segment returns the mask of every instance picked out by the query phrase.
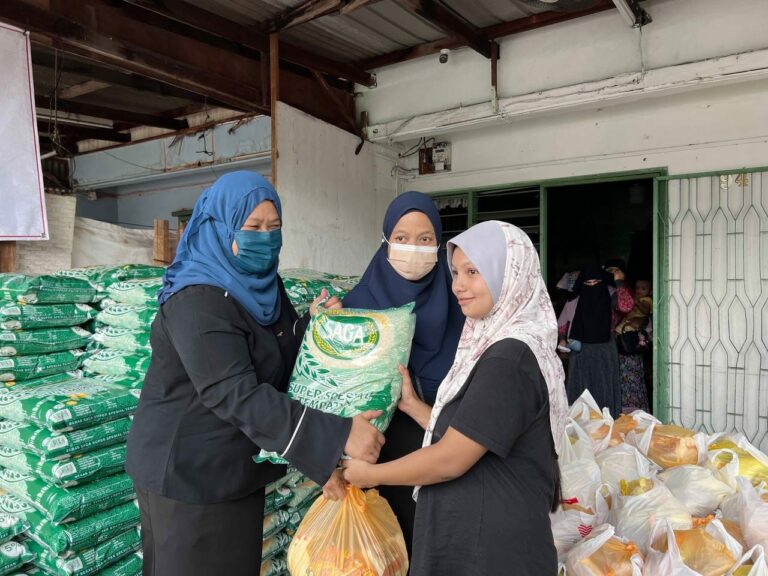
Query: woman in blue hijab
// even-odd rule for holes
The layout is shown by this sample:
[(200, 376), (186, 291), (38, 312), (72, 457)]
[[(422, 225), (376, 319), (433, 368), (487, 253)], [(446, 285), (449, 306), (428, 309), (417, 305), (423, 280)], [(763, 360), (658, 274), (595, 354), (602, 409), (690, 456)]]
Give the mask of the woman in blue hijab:
[(346, 419), (307, 408), (285, 395), (307, 319), (299, 319), (287, 297), (277, 270), (282, 242), (282, 213), (280, 199), (271, 185), (258, 174), (241, 171), (222, 176), (199, 199), (159, 295), (159, 311), (151, 329), (152, 358), (128, 441), (127, 470), (134, 482), (141, 511), (145, 576), (189, 576), (219, 574), (251, 576), (260, 572), (266, 485), (285, 474), (285, 467), (255, 463), (252, 458), (261, 448), (278, 453), (319, 484), (326, 484), (343, 454), (358, 453), (371, 462), (377, 459), (384, 439), (368, 422), (377, 412)]
[[(442, 229), (439, 212), (433, 200), (427, 194), (411, 191), (398, 196), (389, 206), (384, 219), (382, 245), (376, 253), (356, 288), (347, 295), (343, 302), (345, 308), (383, 309), (415, 302), (416, 329), (408, 367), (415, 387), (421, 398), (430, 405), (434, 404), (438, 388), (453, 364), (465, 318), (451, 289), (452, 279), (447, 259), (438, 252)], [(385, 462), (397, 459), (421, 448), (425, 432), (411, 419), (398, 410), (387, 432), (387, 441), (381, 453), (381, 461)], [(410, 487), (381, 487), (380, 493), (388, 500), (400, 522), (410, 554), (415, 507)]]

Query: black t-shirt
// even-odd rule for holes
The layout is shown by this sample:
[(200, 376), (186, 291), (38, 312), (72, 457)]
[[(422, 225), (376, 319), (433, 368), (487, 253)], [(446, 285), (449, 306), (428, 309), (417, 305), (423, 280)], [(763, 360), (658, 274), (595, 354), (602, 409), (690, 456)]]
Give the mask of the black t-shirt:
[(161, 307), (151, 329), (152, 358), (128, 441), (127, 470), (139, 489), (191, 504), (210, 504), (234, 500), (249, 495), (284, 474), (284, 467), (254, 463), (252, 458), (261, 448), (285, 454), (285, 458), (318, 483), (324, 483), (339, 462), (351, 425), (351, 420), (306, 408), (285, 394), (306, 323), (298, 318), (280, 283), (282, 313), (274, 325), (260, 326), (239, 303), (222, 289), (206, 285), (191, 286), (174, 295)]
[(411, 576), (555, 576), (557, 572), (557, 556), (552, 536), (549, 513), (554, 495), (554, 475), (556, 460), (550, 426), (548, 390), (534, 353), (521, 340), (505, 339), (491, 346), (479, 360), (459, 394), (442, 411), (436, 423), (433, 443), (438, 442), (450, 426), (489, 450), (464, 476), (455, 480), (422, 488), (417, 504)]

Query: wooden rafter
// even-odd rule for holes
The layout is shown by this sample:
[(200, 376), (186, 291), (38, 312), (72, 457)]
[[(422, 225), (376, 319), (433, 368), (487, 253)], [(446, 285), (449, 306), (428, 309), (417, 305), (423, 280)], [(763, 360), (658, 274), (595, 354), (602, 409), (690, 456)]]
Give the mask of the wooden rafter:
[(58, 95), (63, 99), (75, 99), (81, 96), (96, 92), (111, 86), (111, 84), (107, 82), (92, 79), (60, 90)]
[(437, 0), (398, 0), (399, 4), (436, 25), (446, 32), (460, 39), (463, 43), (489, 59), (492, 57), (492, 41), (483, 31), (461, 16)]
[[(164, 17), (166, 20), (183, 24), (188, 27), (230, 41), (229, 50), (241, 52), (242, 46), (256, 53), (268, 52), (269, 47), (269, 36), (255, 29), (236, 23), (219, 15), (197, 7), (182, 0), (122, 0), (126, 3)], [(349, 80), (367, 86), (375, 86), (375, 76), (355, 66), (323, 57), (308, 50), (280, 41), (280, 59), (310, 70), (316, 70), (335, 77)], [(184, 33), (177, 28), (175, 32)], [(163, 23), (155, 22), (158, 26)]]
[(306, 0), (305, 2), (296, 6), (286, 9), (271, 20), (266, 24), (266, 28), (270, 31), (280, 31), (326, 16), (334, 14), (348, 14), (355, 10), (378, 0)]
[[(56, 102), (56, 106), (59, 111), (74, 114), (78, 114), (107, 119), (133, 126), (152, 126), (172, 130), (182, 130), (188, 127), (187, 121), (182, 119), (169, 118), (159, 115), (139, 113), (108, 107), (64, 100), (60, 95)], [(36, 96), (35, 101), (37, 107), (47, 109), (53, 106), (52, 99), (44, 96)]]
[[(559, 23), (616, 8), (611, 0), (604, 0), (598, 4), (588, 9), (570, 12), (566, 11), (548, 11), (523, 18), (483, 28), (482, 31), (488, 39), (495, 39)], [(443, 49), (456, 49), (467, 45), (464, 39), (453, 33), (449, 37), (407, 48), (358, 62), (359, 67), (367, 70), (371, 70), (401, 62), (438, 53)]]

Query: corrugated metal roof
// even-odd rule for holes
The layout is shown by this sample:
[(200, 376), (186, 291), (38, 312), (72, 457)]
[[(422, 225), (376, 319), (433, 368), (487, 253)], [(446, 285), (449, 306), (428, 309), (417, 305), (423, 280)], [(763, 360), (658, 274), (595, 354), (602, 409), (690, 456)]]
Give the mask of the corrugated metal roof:
[[(348, 62), (361, 60), (443, 38), (447, 35), (435, 25), (415, 15), (392, 0), (380, 0), (344, 16), (336, 15), (327, 16), (289, 29), (281, 33), (282, 39), (335, 59)], [(538, 12), (546, 11), (546, 6), (533, 7), (520, 0), (443, 0), (447, 5), (478, 27), (484, 27), (525, 17)], [(302, 4), (305, 0), (189, 0), (192, 4), (241, 23), (254, 25), (267, 21), (286, 9)]]

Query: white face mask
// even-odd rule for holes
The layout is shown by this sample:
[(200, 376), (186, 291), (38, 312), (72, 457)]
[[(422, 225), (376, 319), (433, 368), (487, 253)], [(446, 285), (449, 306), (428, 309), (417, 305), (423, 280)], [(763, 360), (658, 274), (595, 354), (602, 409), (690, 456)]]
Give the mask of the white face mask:
[(390, 245), (390, 254), (388, 260), (397, 273), (407, 280), (416, 281), (425, 277), (436, 266), (439, 246), (420, 246), (409, 244), (404, 244), (390, 243), (385, 237), (383, 241)]

